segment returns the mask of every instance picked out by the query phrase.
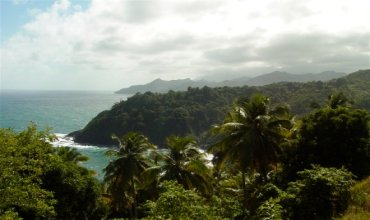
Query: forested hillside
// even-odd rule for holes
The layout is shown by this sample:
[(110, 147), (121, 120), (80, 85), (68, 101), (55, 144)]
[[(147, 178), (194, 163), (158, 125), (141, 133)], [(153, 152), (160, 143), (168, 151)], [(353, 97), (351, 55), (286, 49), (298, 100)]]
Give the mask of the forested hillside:
[(313, 108), (324, 104), (329, 95), (339, 92), (343, 92), (352, 102), (355, 107), (364, 108), (370, 111), (370, 70), (361, 70), (344, 77), (324, 82), (318, 81), (303, 83), (290, 82), (276, 83), (259, 87), (233, 87), (211, 88), (207, 87), (199, 88), (189, 88), (184, 92), (177, 92), (171, 91), (165, 94), (147, 92), (143, 94), (138, 93), (124, 101), (114, 104), (110, 110), (103, 111), (88, 123), (82, 130), (72, 133), (76, 142), (83, 143), (103, 145), (112, 145), (116, 144), (111, 137), (114, 134), (120, 136), (130, 131), (134, 131), (141, 132), (148, 137), (154, 143), (158, 145), (162, 145), (166, 137), (172, 134), (181, 136), (190, 135), (197, 137), (201, 144), (207, 143), (207, 133), (211, 125), (222, 122), (229, 107), (234, 100), (239, 97), (248, 97), (252, 94), (258, 92), (263, 94), (271, 98), (271, 103), (288, 103), (292, 113), (296, 115), (301, 116), (309, 112)]
[[(238, 98), (229, 107), (222, 121), (206, 129), (211, 131), (207, 155), (193, 137), (169, 135), (160, 149), (143, 134), (131, 131), (122, 136), (113, 136), (119, 147), (107, 150), (106, 155), (111, 156), (109, 164), (104, 169), (104, 180), (100, 185), (93, 177), (94, 172), (81, 168), (78, 163), (87, 159), (76, 150), (64, 147), (54, 148), (50, 143), (55, 137), (47, 131), (40, 131), (33, 125), (18, 134), (10, 129), (0, 129), (0, 203), (0, 219), (143, 219), (147, 220), (162, 219), (300, 219), (304, 220), (319, 219), (327, 220), (342, 217), (346, 219), (368, 219), (370, 203), (368, 191), (370, 168), (370, 113), (366, 110), (353, 107), (349, 99), (341, 92), (335, 92), (320, 108), (318, 103), (311, 104), (314, 108), (301, 118), (292, 115), (284, 103), (271, 104), (270, 98), (259, 94)], [(347, 81), (363, 79), (360, 73)], [(160, 109), (161, 105), (157, 103), (156, 110)], [(151, 93), (146, 95), (153, 100)], [(113, 109), (122, 104), (118, 103)]]

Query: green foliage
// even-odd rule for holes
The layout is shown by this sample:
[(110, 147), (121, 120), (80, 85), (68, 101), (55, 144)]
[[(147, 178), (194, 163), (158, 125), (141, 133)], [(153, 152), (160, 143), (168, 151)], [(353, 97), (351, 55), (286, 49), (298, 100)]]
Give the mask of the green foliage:
[(195, 88), (190, 88), (185, 92), (175, 92), (171, 91), (165, 94), (157, 94), (149, 92), (142, 94), (137, 94), (124, 101), (115, 104), (110, 110), (104, 111), (97, 115), (85, 128), (78, 132), (74, 133), (76, 142), (85, 143), (107, 145), (115, 145), (116, 143), (111, 138), (112, 133), (121, 136), (130, 131), (140, 132), (147, 136), (152, 142), (163, 147), (166, 137), (173, 135), (182, 136), (193, 135), (197, 137), (202, 141), (200, 145), (207, 145), (211, 141), (206, 134), (211, 125), (221, 123), (225, 116), (225, 113), (233, 101), (240, 97), (249, 97), (252, 93), (260, 92), (271, 98), (273, 104), (278, 103), (288, 103), (292, 112), (301, 116), (309, 112), (313, 103), (323, 104), (325, 99), (330, 95), (340, 91), (349, 96), (354, 102), (354, 107), (363, 107), (370, 111), (370, 82), (369, 78), (370, 74), (370, 70), (364, 70), (351, 74), (346, 77), (326, 82), (292, 83), (294, 82), (277, 83), (260, 87), (250, 87), (246, 86), (230, 88), (231, 87), (215, 88), (205, 87), (201, 89)]
[(3, 129), (0, 130), (0, 199), (0, 215), (9, 211), (13, 211), (23, 218), (52, 218), (56, 216), (54, 206), (56, 202), (51, 192), (40, 187), (42, 181), (40, 177), (50, 163), (58, 159), (53, 155), (51, 145), (42, 140), (45, 140), (53, 138), (46, 133), (36, 131), (36, 126), (31, 126), (24, 131), (18, 134), (11, 130)]
[[(231, 88), (225, 88), (213, 89), (206, 87), (202, 89), (195, 89), (189, 88), (188, 92), (175, 92), (171, 91), (166, 94), (157, 94), (149, 92), (142, 94), (137, 94), (123, 101), (112, 106), (111, 110), (102, 112), (98, 115), (81, 131), (75, 134), (75, 140), (79, 142), (84, 142), (107, 145), (115, 145), (116, 143), (110, 139), (113, 133), (121, 136), (128, 132), (133, 131), (139, 132), (144, 134), (154, 143), (161, 146), (165, 145), (165, 139), (171, 135), (183, 136), (192, 135), (199, 136), (203, 133), (208, 130), (209, 126), (224, 117), (224, 113), (234, 96)], [(239, 91), (240, 95), (246, 90)]]
[(8, 210), (9, 211), (5, 211), (2, 215), (0, 212), (0, 220), (22, 220), (22, 218), (20, 218), (16, 212)]
[(252, 219), (259, 220), (261, 219), (266, 220), (279, 220), (284, 219), (283, 216), (284, 210), (282, 206), (278, 203), (279, 200), (271, 198), (261, 204), (256, 211), (256, 213), (252, 218)]
[(213, 130), (218, 137), (218, 142), (209, 148), (209, 152), (214, 152), (216, 156), (214, 160), (217, 169), (226, 162), (230, 164), (236, 164), (238, 169), (242, 174), (242, 181), (241, 185), (243, 190), (244, 205), (254, 210), (251, 204), (248, 200), (249, 195), (246, 179), (246, 174), (248, 171), (252, 174), (256, 171), (261, 173), (261, 180), (267, 181), (268, 177), (268, 173), (272, 166), (276, 167), (280, 151), (280, 144), (288, 137), (291, 126), (291, 117), (288, 112), (287, 108), (283, 106), (279, 106), (273, 109), (269, 109), (269, 99), (261, 95), (253, 95), (250, 100), (245, 99), (241, 99), (236, 102), (232, 109), (227, 115), (223, 124), (215, 126)]
[(150, 210), (148, 218), (149, 219), (207, 219), (207, 217), (210, 212), (210, 207), (204, 204), (205, 202), (204, 198), (198, 195), (194, 191), (186, 190), (180, 185), (175, 182), (163, 182), (163, 186), (164, 190), (156, 202), (149, 201), (147, 204)]
[(369, 177), (365, 179), (353, 186), (351, 190), (351, 199), (350, 201), (351, 205), (355, 205), (356, 206), (361, 207), (365, 210), (369, 211), (370, 213), (370, 177)]
[(64, 161), (69, 162), (67, 161), (76, 163), (86, 161), (89, 159), (88, 157), (80, 154), (77, 150), (78, 149), (67, 147), (59, 147), (55, 149), (58, 156), (60, 156)]
[[(250, 172), (245, 175), (245, 180), (247, 200), (243, 202), (245, 202), (242, 207), (244, 211), (243, 216), (248, 219), (263, 219), (268, 217), (279, 216), (282, 214), (284, 210), (278, 202), (280, 197), (284, 192), (271, 182), (265, 182), (261, 176), (261, 175), (257, 173)], [(241, 181), (242, 176), (238, 174), (239, 178), (228, 178), (222, 181), (218, 192), (222, 192), (221, 193), (220, 197), (228, 196), (232, 196), (234, 198), (240, 198), (237, 200), (242, 201), (241, 196), (242, 180)], [(230, 185), (231, 180), (235, 180), (240, 183), (236, 185)], [(243, 203), (241, 202), (238, 204), (240, 205)]]
[(318, 164), (327, 167), (335, 167), (339, 168), (344, 166), (358, 177), (361, 178), (370, 174), (370, 146), (369, 137), (370, 131), (369, 127), (370, 117), (369, 113), (363, 110), (339, 106), (334, 109), (329, 107), (325, 107), (315, 111), (309, 115), (303, 118), (298, 134), (298, 141), (296, 147), (289, 149), (293, 152), (288, 152), (289, 158), (285, 162), (285, 170), (293, 175), (298, 171), (308, 167), (312, 164)]
[(164, 181), (162, 184), (163, 191), (160, 196), (156, 201), (148, 201), (146, 205), (149, 209), (149, 215), (144, 219), (218, 219), (231, 218), (235, 217), (240, 213), (240, 209), (238, 209), (234, 202), (229, 199), (228, 200), (224, 200), (215, 197), (210, 201), (208, 201), (204, 198), (200, 196), (194, 191), (190, 190), (186, 190), (179, 184), (173, 181)]
[[(294, 83), (279, 83), (263, 87), (217, 88), (190, 89), (186, 92), (170, 92), (162, 95), (150, 93), (138, 94), (125, 101), (115, 104), (112, 109), (101, 113), (75, 137), (80, 141), (90, 141), (92, 137), (96, 143), (107, 144), (118, 142), (119, 148), (110, 150), (108, 154), (114, 156), (105, 170), (105, 194), (89, 171), (79, 166), (79, 162), (87, 159), (74, 149), (66, 148), (52, 148), (50, 141), (56, 138), (47, 131), (39, 131), (32, 125), (20, 134), (8, 129), (0, 129), (0, 219), (104, 219), (110, 205), (110, 217), (158, 219), (330, 219), (344, 213), (350, 202), (347, 219), (353, 217), (352, 211), (360, 210), (362, 216), (368, 216), (369, 206), (368, 179), (350, 189), (353, 183), (351, 170), (359, 179), (370, 174), (370, 154), (369, 113), (346, 105), (348, 91), (356, 91), (350, 99), (361, 100), (361, 106), (366, 106), (368, 98), (360, 95), (353, 85), (359, 85), (365, 94), (369, 91), (368, 83), (360, 80), (369, 78), (369, 70), (357, 72), (345, 78), (328, 82)], [(242, 98), (237, 100), (223, 122), (214, 128), (216, 136), (210, 136), (206, 131), (211, 124), (220, 123), (233, 99), (239, 96), (248, 97), (258, 89), (279, 102), (289, 101), (294, 113), (305, 113), (310, 104), (315, 102), (322, 106), (317, 100), (332, 93), (336, 87), (345, 92), (332, 96), (327, 106), (316, 109), (294, 125), (287, 106), (270, 105), (270, 100), (263, 95), (253, 95), (250, 99)], [(202, 139), (201, 144), (212, 145), (210, 151), (214, 153), (214, 167), (210, 167), (196, 140), (189, 137), (180, 137), (188, 134)], [(132, 131), (141, 131), (165, 149), (158, 151), (145, 135)], [(116, 137), (111, 141), (111, 133), (117, 133), (121, 138)], [(283, 167), (278, 161), (283, 158)], [(311, 169), (311, 164), (320, 164)]]
[(350, 219), (354, 220), (369, 219), (370, 217), (370, 177), (369, 177), (357, 183), (351, 188), (351, 198), (349, 202), (349, 207), (345, 214), (340, 218), (338, 219), (345, 220), (350, 220)]
[(48, 141), (52, 140), (54, 136), (50, 135), (48, 131), (37, 131), (36, 126), (30, 125), (27, 129), (19, 133), (13, 131), (8, 129), (0, 129), (0, 214), (1, 218), (44, 219), (86, 219), (101, 218), (105, 215), (102, 203), (100, 202), (101, 194), (99, 185), (86, 169), (79, 167), (75, 162), (67, 161), (63, 157), (59, 156)]
[(279, 216), (278, 213), (280, 213), (282, 209), (279, 204), (274, 204), (275, 199), (279, 197), (283, 193), (278, 187), (271, 183), (262, 184), (264, 183), (257, 184), (260, 182), (256, 181), (246, 188), (248, 188), (250, 192), (250, 198), (248, 200), (247, 206), (251, 217), (259, 219), (260, 217), (269, 215), (270, 217), (275, 216)]
[(57, 213), (57, 219), (100, 219), (105, 216), (106, 211), (101, 196), (101, 188), (96, 179), (92, 177), (86, 169), (76, 165), (72, 162), (65, 162), (61, 163), (51, 164), (47, 171), (41, 176), (42, 182), (41, 187), (52, 192), (57, 202), (54, 207)]
[(137, 217), (137, 196), (142, 180), (142, 174), (145, 169), (151, 166), (152, 162), (148, 156), (149, 154), (149, 150), (154, 150), (155, 146), (151, 144), (145, 136), (141, 134), (133, 132), (130, 132), (121, 138), (115, 137), (120, 146), (118, 150), (112, 150), (108, 151), (108, 155), (114, 155), (115, 159), (110, 162), (104, 170), (105, 172), (105, 176), (104, 181), (107, 186), (107, 191), (109, 194), (112, 211), (117, 213), (120, 216), (124, 216)]
[(249, 202), (255, 205), (249, 209), (251, 219), (308, 219), (306, 220), (317, 219), (324, 220), (339, 216), (344, 213), (347, 208), (351, 194), (350, 189), (354, 182), (351, 173), (344, 169), (326, 168), (316, 166), (312, 169), (302, 171), (298, 173), (300, 179), (289, 183), (289, 187), (284, 191), (269, 183), (259, 187), (255, 186)]
[(298, 174), (300, 179), (294, 182), (289, 183), (289, 186), (287, 190), (287, 194), (282, 194), (279, 202), (284, 208), (288, 219), (330, 219), (341, 214), (346, 210), (350, 196), (350, 189), (354, 182), (351, 173), (344, 169), (314, 167), (313, 169), (301, 171)]
[(150, 168), (145, 172), (146, 175), (155, 173), (155, 177), (160, 181), (167, 180), (175, 180), (186, 189), (196, 189), (204, 195), (211, 195), (212, 193), (210, 170), (206, 164), (205, 155), (199, 148), (195, 140), (190, 137), (169, 136), (167, 140), (166, 148), (159, 153), (157, 159), (158, 165)]
[(341, 91), (340, 93), (334, 94), (333, 94), (330, 96), (329, 97), (328, 104), (327, 104), (329, 108), (334, 109), (335, 109), (341, 106), (349, 106), (347, 105), (351, 102), (350, 101)]
[(219, 136), (219, 141), (214, 144), (209, 150), (218, 154), (220, 158), (216, 158), (218, 163), (223, 163), (226, 159), (238, 164), (238, 168), (244, 173), (249, 169), (256, 170), (266, 177), (271, 165), (276, 165), (280, 148), (280, 143), (288, 136), (291, 125), (291, 117), (288, 112), (288, 109), (283, 106), (279, 106), (273, 109), (269, 109), (269, 99), (261, 95), (253, 95), (250, 100), (246, 99), (241, 99), (236, 102), (233, 107), (228, 113), (223, 124), (218, 125), (213, 128), (214, 133)]
[(226, 219), (235, 219), (240, 217), (243, 216), (243, 209), (239, 200), (235, 197), (224, 194), (220, 194), (219, 196), (214, 195), (209, 201), (209, 204), (211, 209), (215, 216), (218, 216), (219, 218)]

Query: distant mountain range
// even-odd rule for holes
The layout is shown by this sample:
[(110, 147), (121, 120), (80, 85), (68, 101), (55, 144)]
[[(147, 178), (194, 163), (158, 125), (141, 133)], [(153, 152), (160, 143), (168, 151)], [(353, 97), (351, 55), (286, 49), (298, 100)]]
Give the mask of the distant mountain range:
[(134, 85), (127, 88), (123, 88), (115, 92), (121, 94), (134, 94), (139, 92), (144, 93), (148, 91), (162, 93), (168, 92), (169, 90), (178, 91), (186, 91), (188, 87), (202, 87), (206, 86), (211, 87), (220, 87), (229, 86), (231, 87), (248, 85), (246, 86), (261, 86), (279, 82), (298, 82), (321, 81), (327, 81), (335, 78), (339, 78), (345, 76), (345, 73), (332, 71), (327, 71), (315, 74), (311, 73), (303, 74), (293, 74), (286, 72), (282, 72), (276, 71), (270, 73), (257, 76), (252, 78), (248, 77), (242, 77), (224, 81), (220, 82), (212, 82), (204, 80), (195, 81), (188, 78), (187, 79), (171, 80), (168, 81), (160, 79), (157, 79), (149, 83), (142, 85)]

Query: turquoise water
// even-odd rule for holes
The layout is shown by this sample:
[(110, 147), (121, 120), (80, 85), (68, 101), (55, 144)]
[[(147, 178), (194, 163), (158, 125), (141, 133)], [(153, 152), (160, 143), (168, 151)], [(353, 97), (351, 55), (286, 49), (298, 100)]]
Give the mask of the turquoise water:
[(86, 146), (75, 144), (72, 140), (65, 137), (65, 135), (71, 132), (82, 128), (95, 116), (101, 111), (109, 109), (115, 103), (125, 99), (129, 96), (120, 94), (115, 94), (110, 91), (20, 91), (2, 90), (0, 93), (0, 127), (5, 128), (11, 128), (17, 131), (23, 130), (32, 121), (41, 129), (47, 127), (51, 127), (53, 132), (57, 134), (59, 140), (53, 143), (54, 146), (68, 146), (76, 148), (83, 154), (89, 157), (89, 161), (83, 163), (82, 165), (97, 172), (97, 178), (102, 179), (103, 175), (102, 170), (110, 160), (103, 154), (108, 149), (96, 146)]

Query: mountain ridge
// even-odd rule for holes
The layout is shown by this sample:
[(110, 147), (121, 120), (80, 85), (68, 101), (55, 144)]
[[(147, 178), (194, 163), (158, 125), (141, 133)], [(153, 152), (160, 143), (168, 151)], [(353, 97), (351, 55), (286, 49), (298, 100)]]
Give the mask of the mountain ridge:
[(149, 91), (151, 92), (164, 93), (170, 91), (186, 91), (188, 87), (196, 88), (197, 87), (201, 88), (205, 86), (212, 87), (219, 87), (228, 86), (232, 87), (239, 86), (261, 86), (279, 82), (298, 82), (321, 81), (327, 81), (335, 78), (339, 78), (345, 76), (346, 74), (342, 72), (330, 71), (326, 71), (318, 73), (294, 74), (286, 72), (275, 71), (270, 73), (264, 74), (254, 77), (249, 77), (245, 76), (219, 82), (215, 82), (204, 80), (192, 80), (189, 78), (173, 80), (163, 80), (158, 78), (146, 84), (140, 85), (133, 85), (129, 87), (120, 89), (114, 93), (121, 94), (134, 94), (139, 92), (144, 93)]

